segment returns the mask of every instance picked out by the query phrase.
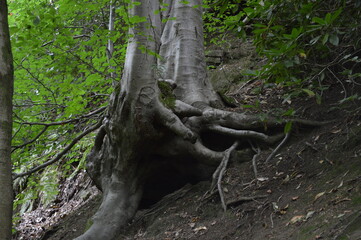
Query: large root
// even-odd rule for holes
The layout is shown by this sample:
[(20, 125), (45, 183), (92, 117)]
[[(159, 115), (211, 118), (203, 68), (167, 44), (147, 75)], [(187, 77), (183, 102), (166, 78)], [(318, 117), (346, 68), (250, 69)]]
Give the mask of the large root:
[(128, 182), (119, 180), (112, 183), (112, 187), (103, 194), (103, 199), (100, 207), (96, 214), (93, 217), (93, 222), (90, 228), (82, 235), (75, 239), (80, 240), (88, 240), (111, 239), (115, 239), (121, 231), (123, 227), (127, 224), (130, 219), (132, 219), (136, 212), (141, 198), (141, 190), (138, 188), (134, 188), (133, 184)]

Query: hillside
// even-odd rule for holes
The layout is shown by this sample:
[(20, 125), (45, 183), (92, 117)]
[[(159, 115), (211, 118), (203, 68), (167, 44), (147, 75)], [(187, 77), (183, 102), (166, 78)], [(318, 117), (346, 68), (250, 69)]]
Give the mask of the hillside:
[[(291, 137), (277, 154), (268, 163), (264, 162), (276, 146), (271, 149), (260, 146), (260, 152), (256, 158), (258, 174), (256, 179), (252, 164), (254, 152), (246, 151), (233, 157), (224, 175), (222, 184), (228, 209), (224, 213), (218, 192), (209, 193), (210, 181), (192, 182), (169, 194), (153, 205), (144, 205), (119, 239), (270, 239), (308, 239), (361, 239), (361, 167), (361, 135), (360, 102), (356, 100), (346, 101), (340, 85), (333, 84), (324, 92), (322, 104), (316, 104), (315, 97), (304, 94), (287, 101), (283, 96), (285, 88), (269, 87), (254, 79), (240, 79), (240, 70), (257, 68), (262, 63), (262, 59), (257, 58), (250, 43), (237, 40), (229, 47), (214, 47), (207, 50), (209, 64), (215, 67), (209, 74), (217, 90), (224, 94), (234, 107), (227, 110), (243, 112), (247, 111), (260, 116), (269, 115), (275, 116), (290, 109), (296, 109), (297, 117), (318, 122), (331, 121), (319, 127), (300, 125), (293, 125)], [(49, 209), (38, 209), (26, 215), (19, 226), (17, 239), (71, 239), (81, 234), (91, 223), (90, 218), (95, 212), (100, 202), (101, 197), (85, 173), (82, 173), (62, 184), (62, 190), (54, 204)], [(349, 95), (360, 92), (359, 86), (349, 86), (347, 90)]]

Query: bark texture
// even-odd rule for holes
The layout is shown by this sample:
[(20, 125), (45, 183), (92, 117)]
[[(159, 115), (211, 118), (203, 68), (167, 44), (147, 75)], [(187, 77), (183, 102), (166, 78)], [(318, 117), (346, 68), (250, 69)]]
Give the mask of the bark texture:
[(0, 0), (0, 187), (0, 239), (9, 240), (11, 239), (12, 229), (12, 208), (13, 194), (12, 187), (11, 164), (11, 149), (12, 127), (12, 107), (13, 85), (13, 66), (9, 32), (8, 25), (8, 14), (6, 0)]
[[(94, 147), (87, 160), (87, 168), (90, 175), (97, 185), (103, 192), (102, 204), (93, 219), (93, 224), (79, 239), (116, 239), (121, 230), (134, 215), (141, 200), (149, 195), (149, 188), (156, 189), (152, 184), (156, 182), (165, 187), (171, 180), (159, 180), (161, 175), (166, 175), (168, 171), (172, 172), (168, 176), (179, 174), (192, 175), (200, 178), (209, 177), (227, 153), (226, 149), (244, 138), (270, 143), (281, 137), (271, 137), (251, 130), (262, 126), (256, 118), (217, 109), (222, 106), (207, 77), (203, 45), (203, 36), (201, 0), (194, 0), (187, 2), (167, 0), (142, 0), (140, 5), (134, 4), (129, 14), (144, 17), (145, 21), (135, 25), (130, 31), (132, 37), (128, 44), (126, 59), (121, 85), (111, 96), (108, 113), (96, 138)], [(230, 139), (226, 141), (223, 149), (213, 150), (202, 138), (202, 134), (211, 132)], [(160, 2), (168, 9), (158, 14), (153, 14), (161, 9)]]

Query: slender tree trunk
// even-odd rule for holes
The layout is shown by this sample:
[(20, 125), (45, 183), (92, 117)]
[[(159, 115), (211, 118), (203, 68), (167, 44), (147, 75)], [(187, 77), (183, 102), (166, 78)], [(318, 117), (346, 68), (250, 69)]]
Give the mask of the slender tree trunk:
[(12, 206), (13, 196), (11, 170), (11, 149), (12, 127), (12, 107), (13, 85), (13, 66), (8, 23), (8, 14), (6, 0), (0, 0), (0, 187), (0, 239), (4, 240), (11, 239), (12, 231)]

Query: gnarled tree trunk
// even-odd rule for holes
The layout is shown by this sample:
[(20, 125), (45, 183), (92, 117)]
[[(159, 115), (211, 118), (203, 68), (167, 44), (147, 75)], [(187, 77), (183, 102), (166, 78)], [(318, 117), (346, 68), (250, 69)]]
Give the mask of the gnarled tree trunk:
[[(133, 38), (129, 40), (123, 77), (120, 88), (113, 93), (107, 115), (96, 138), (94, 147), (88, 158), (88, 171), (94, 181), (103, 192), (102, 204), (94, 217), (92, 226), (79, 239), (114, 239), (135, 213), (142, 198), (149, 197), (148, 187), (155, 191), (154, 183), (167, 187), (161, 182), (168, 181), (159, 177), (162, 173), (168, 177), (167, 171), (200, 178), (209, 176), (224, 156), (225, 152), (212, 150), (202, 139), (202, 134), (212, 132), (223, 135), (231, 139), (230, 143), (224, 150), (240, 139), (249, 138), (269, 143), (277, 139), (248, 129), (261, 127), (257, 119), (241, 114), (232, 113), (217, 109), (222, 106), (207, 77), (203, 46), (203, 37), (201, 0), (193, 0), (188, 3), (170, 0), (162, 1), (168, 8), (159, 14), (153, 13), (160, 10), (160, 1), (152, 0), (142, 0), (140, 5), (134, 4), (130, 13), (147, 19), (131, 28)], [(171, 92), (170, 97), (165, 91)]]
[(7, 5), (5, 0), (0, 0), (0, 239), (6, 240), (11, 239), (12, 233), (12, 208), (13, 194), (12, 187), (11, 164), (11, 149), (12, 127), (12, 106), (13, 84), (13, 63), (10, 42), (10, 38), (8, 26), (8, 19)]

